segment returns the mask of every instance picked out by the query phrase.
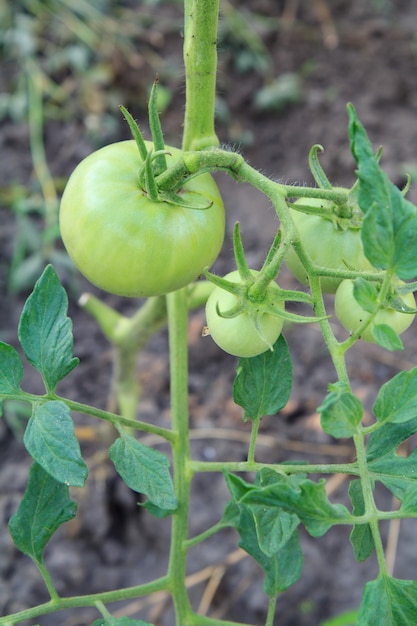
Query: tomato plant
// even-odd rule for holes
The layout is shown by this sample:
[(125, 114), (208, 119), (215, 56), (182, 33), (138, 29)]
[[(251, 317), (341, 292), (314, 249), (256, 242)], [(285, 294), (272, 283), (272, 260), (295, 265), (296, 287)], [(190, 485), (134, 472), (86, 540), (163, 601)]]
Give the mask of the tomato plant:
[[(364, 255), (360, 232), (360, 225), (355, 219), (350, 222), (343, 220), (343, 228), (337, 220), (328, 219), (319, 215), (304, 213), (293, 208), (291, 213), (300, 236), (303, 245), (312, 262), (323, 267), (336, 270), (345, 269), (372, 271), (373, 267)], [(308, 278), (304, 267), (295, 251), (291, 248), (288, 252), (285, 259), (287, 266), (293, 275), (303, 284), (308, 284)], [(324, 293), (334, 293), (342, 280), (338, 278), (324, 276), (319, 279)], [(303, 198), (294, 203), (311, 207), (321, 207), (331, 209), (332, 202), (315, 198)]]
[[(335, 297), (335, 312), (337, 317), (345, 329), (351, 334), (355, 331), (370, 317), (371, 313), (366, 311), (359, 303), (354, 296), (354, 280), (343, 280), (337, 290)], [(375, 326), (383, 324), (391, 327), (398, 335), (402, 333), (410, 326), (416, 316), (412, 313), (404, 313), (389, 306), (389, 301), (383, 308), (378, 310), (373, 320), (365, 329), (361, 335), (361, 339), (370, 342), (375, 342), (374, 330)], [(401, 299), (406, 306), (411, 309), (415, 309), (415, 299), (413, 293), (408, 293)]]
[[(117, 295), (139, 297), (159, 295), (178, 289), (192, 282), (216, 259), (223, 243), (225, 223), (224, 209), (220, 194), (212, 177), (205, 173), (188, 181), (179, 193), (198, 203), (205, 199), (212, 203), (207, 209), (192, 209), (179, 205), (150, 200), (140, 185), (138, 173), (142, 163), (135, 141), (129, 140), (112, 144), (93, 153), (82, 161), (73, 172), (64, 191), (60, 212), (60, 224), (62, 239), (69, 254), (80, 271), (95, 285), (104, 290)], [(167, 164), (176, 162), (181, 153), (178, 149), (168, 147)], [(146, 145), (149, 150), (153, 146), (147, 141)]]
[[(233, 317), (228, 317), (227, 313), (239, 303), (236, 295), (216, 286), (208, 298), (206, 305), (206, 313), (207, 325), (211, 335), (216, 344), (226, 352), (235, 356), (250, 358), (266, 351), (274, 344), (281, 332), (283, 325), (283, 319), (268, 313), (256, 312), (258, 316), (258, 323), (250, 313), (251, 309), (245, 310)], [(236, 283), (240, 282), (240, 273), (236, 270), (225, 276), (225, 279)], [(277, 301), (277, 307), (283, 310), (284, 306), (282, 301)], [(251, 273), (255, 276), (258, 272), (253, 269)], [(274, 290), (274, 282), (268, 287)], [(259, 322), (259, 328), (256, 327)]]

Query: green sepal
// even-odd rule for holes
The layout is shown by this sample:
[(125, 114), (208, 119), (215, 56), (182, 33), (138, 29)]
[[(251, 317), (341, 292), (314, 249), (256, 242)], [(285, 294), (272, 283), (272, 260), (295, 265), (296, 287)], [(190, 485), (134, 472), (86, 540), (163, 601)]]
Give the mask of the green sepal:
[(314, 144), (311, 148), (309, 152), (308, 163), (309, 161), (309, 167), (314, 179), (317, 184), (319, 188), (332, 190), (332, 186), (325, 173), (319, 161), (318, 156), (318, 151), (323, 152), (324, 150), (323, 146), (319, 144)]
[(159, 80), (157, 75), (154, 81), (150, 94), (148, 106), (149, 121), (149, 125), (154, 146), (154, 149), (158, 154), (155, 160), (154, 169), (154, 175), (157, 176), (167, 170), (167, 163), (165, 153), (165, 146), (162, 129), (159, 117), (157, 101), (157, 89)]
[(176, 206), (186, 209), (197, 210), (206, 210), (212, 207), (213, 201), (203, 197), (195, 191), (191, 191), (183, 188), (180, 191), (174, 192), (166, 190), (158, 190), (158, 200)]
[(142, 160), (145, 161), (148, 153), (144, 139), (138, 125), (132, 116), (129, 112), (125, 107), (121, 105), (120, 109), (124, 117), (128, 124), (131, 131), (133, 137), (136, 143)]

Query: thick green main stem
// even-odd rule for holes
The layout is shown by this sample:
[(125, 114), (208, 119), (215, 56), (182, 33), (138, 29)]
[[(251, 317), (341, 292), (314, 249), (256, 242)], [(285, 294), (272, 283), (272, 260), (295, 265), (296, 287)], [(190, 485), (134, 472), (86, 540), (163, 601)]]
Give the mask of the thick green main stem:
[(218, 146), (219, 142), (215, 131), (214, 120), (217, 66), (217, 37), (219, 0), (184, 0), (184, 45), (183, 49), (186, 84), (186, 103), (183, 139), (183, 150), (198, 150)]
[(173, 599), (178, 626), (187, 626), (191, 610), (185, 582), (186, 576), (186, 557), (187, 553), (186, 542), (188, 531), (188, 516), (190, 493), (190, 486), (192, 474), (189, 470), (190, 456), (188, 402), (188, 372), (187, 327), (188, 314), (187, 303), (187, 290), (183, 289), (168, 294), (167, 299), (170, 361), (171, 411), (172, 430), (178, 435), (172, 447), (173, 456), (174, 486), (178, 502), (178, 508), (173, 517), (172, 524), (171, 544), (168, 574), (170, 581), (170, 589)]

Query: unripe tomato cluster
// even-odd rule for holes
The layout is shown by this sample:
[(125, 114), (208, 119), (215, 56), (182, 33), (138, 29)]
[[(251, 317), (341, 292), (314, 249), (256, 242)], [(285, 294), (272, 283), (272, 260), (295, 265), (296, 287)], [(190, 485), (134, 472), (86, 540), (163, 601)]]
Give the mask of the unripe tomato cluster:
[[(336, 221), (317, 215), (305, 213), (295, 209), (290, 209), (302, 244), (311, 261), (318, 266), (332, 270), (348, 269), (354, 271), (372, 272), (377, 271), (365, 256), (361, 238), (360, 224), (342, 229), (337, 227)], [(335, 314), (342, 325), (351, 335), (372, 315), (363, 309), (354, 296), (354, 284), (353, 280), (322, 276), (320, 282), (323, 293), (335, 294)], [(415, 315), (395, 310), (388, 305), (379, 310), (372, 321), (361, 334), (362, 341), (376, 342), (374, 332), (375, 326), (383, 324), (391, 327), (398, 335), (404, 332), (413, 322)], [(288, 269), (303, 284), (308, 284), (308, 278), (303, 265), (294, 250), (290, 249), (285, 259)], [(294, 203), (314, 208), (332, 208), (331, 202), (315, 198), (303, 198)], [(413, 293), (409, 293), (403, 297), (403, 301), (408, 309), (415, 309), (416, 304)]]

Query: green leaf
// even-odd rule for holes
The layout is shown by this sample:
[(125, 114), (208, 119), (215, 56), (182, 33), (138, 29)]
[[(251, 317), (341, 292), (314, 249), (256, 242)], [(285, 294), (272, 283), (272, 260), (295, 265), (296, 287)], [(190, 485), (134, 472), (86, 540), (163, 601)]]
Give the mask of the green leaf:
[(415, 419), (417, 412), (417, 367), (409, 371), (403, 371), (399, 373), (381, 387), (373, 407), (373, 411), (376, 417), (378, 422), (402, 423)]
[(402, 497), (401, 512), (406, 513), (417, 513), (417, 484), (413, 484), (408, 486)]
[[(353, 528), (350, 537), (350, 541), (352, 545), (356, 559), (360, 562), (364, 561), (373, 553), (375, 546), (371, 530), (369, 524), (356, 524)], [(353, 507), (353, 514), (358, 516), (365, 514), (365, 507), (361, 482), (360, 480), (351, 480), (349, 487), (349, 495), (351, 499)]]
[(394, 329), (390, 326), (386, 324), (374, 324), (372, 331), (373, 334), (377, 343), (385, 349), (392, 351), (398, 350), (402, 350), (404, 347), (402, 342), (399, 336)]
[(285, 476), (277, 474), (276, 483), (258, 487), (249, 485), (247, 490), (240, 500), (240, 504), (277, 508), (282, 508), (289, 512), (296, 514), (301, 520), (309, 533), (313, 536), (322, 536), (334, 524), (344, 522), (352, 522), (352, 517), (344, 505), (330, 503), (325, 490), (325, 481), (321, 480), (317, 483), (308, 479), (291, 476)]
[(238, 529), (241, 539), (238, 545), (257, 561), (264, 571), (265, 577), (263, 588), (266, 594), (271, 597), (276, 596), (280, 591), (284, 591), (298, 580), (302, 570), (303, 558), (299, 543), (298, 533), (294, 532), (286, 543), (273, 555), (267, 555), (261, 548), (258, 542), (257, 533), (252, 514), (249, 507), (242, 507), (241, 516)]
[(416, 623), (417, 609), (417, 581), (403, 580), (392, 578), (387, 575), (381, 575), (375, 580), (367, 583), (364, 589), (362, 601), (356, 626), (368, 626), (372, 625), (385, 626), (410, 626)]
[(109, 450), (109, 455), (122, 479), (130, 489), (146, 495), (152, 503), (161, 509), (173, 512), (177, 507), (177, 502), (169, 469), (169, 460), (160, 452), (146, 446), (128, 434), (124, 434), (112, 444)]
[(41, 563), (43, 550), (55, 531), (63, 524), (75, 516), (77, 504), (69, 498), (69, 490), (67, 486), (55, 480), (37, 463), (33, 463), (30, 470), (27, 488), (17, 511), (11, 518), (9, 522), (9, 530), (14, 543), (18, 549), (29, 556), (37, 563)]
[(281, 509), (277, 510), (270, 508), (261, 507), (254, 505), (251, 509), (257, 532), (259, 545), (262, 551), (268, 556), (273, 556), (287, 544), (300, 522), (299, 518), (294, 514)]
[[(353, 394), (342, 386), (339, 389), (332, 391), (327, 395), (322, 404), (317, 410), (321, 415), (321, 424), (324, 431), (336, 438), (351, 437), (356, 433), (363, 416), (363, 406), (359, 399)], [(337, 383), (331, 387), (335, 390)]]
[(400, 500), (402, 500), (407, 489), (416, 484), (417, 475), (416, 471), (417, 457), (417, 447), (407, 458), (396, 454), (392, 451), (387, 454), (368, 463), (368, 467), (372, 478), (381, 482)]
[(27, 300), (21, 315), (18, 331), (19, 339), (25, 354), (30, 364), (39, 371), (43, 378), (47, 391), (54, 391), (58, 382), (78, 365), (79, 360), (73, 357), (72, 321), (67, 317), (68, 301), (66, 293), (59, 281), (58, 277), (53, 267), (49, 264), (37, 282), (32, 293)]
[(372, 314), (377, 305), (377, 301), (378, 291), (376, 287), (373, 283), (362, 278), (359, 277), (354, 280), (353, 291), (354, 296), (357, 301), (364, 310)]
[(49, 401), (47, 402), (34, 404), (32, 416), (28, 422), (24, 436), (24, 444), (29, 453), (36, 462), (58, 482), (73, 486), (83, 487), (88, 474), (88, 469), (81, 456), (79, 444), (74, 432), (74, 427), (69, 408), (62, 401)]
[(111, 617), (112, 618), (105, 619), (101, 618), (94, 621), (92, 626), (154, 626), (149, 623), (142, 620), (137, 620), (126, 617), (115, 618)]
[(367, 458), (369, 462), (385, 455), (392, 450), (394, 450), (404, 441), (417, 432), (417, 417), (406, 422), (398, 423), (385, 423), (377, 430), (371, 433), (367, 446)]
[(359, 182), (358, 197), (358, 202), (365, 215), (362, 226), (361, 233), (365, 255), (375, 267), (387, 270), (392, 270), (401, 278), (405, 280), (415, 277), (417, 273), (417, 257), (415, 253), (417, 246), (417, 218), (416, 207), (406, 200), (399, 189), (392, 183), (381, 169), (373, 152), (371, 144), (363, 126), (358, 120), (353, 106), (349, 104), (349, 133), (352, 153), (358, 165), (357, 173)]
[(23, 378), (23, 366), (18, 352), (11, 346), (0, 341), (0, 394), (10, 394), (18, 392)]
[(274, 351), (268, 350), (256, 357), (239, 359), (236, 377), (233, 388), (233, 397), (236, 404), (243, 407), (245, 416), (254, 421), (261, 419), (265, 415), (274, 415), (287, 404), (291, 392), (292, 382), (292, 364), (287, 344), (284, 337), (280, 335), (274, 346)]

